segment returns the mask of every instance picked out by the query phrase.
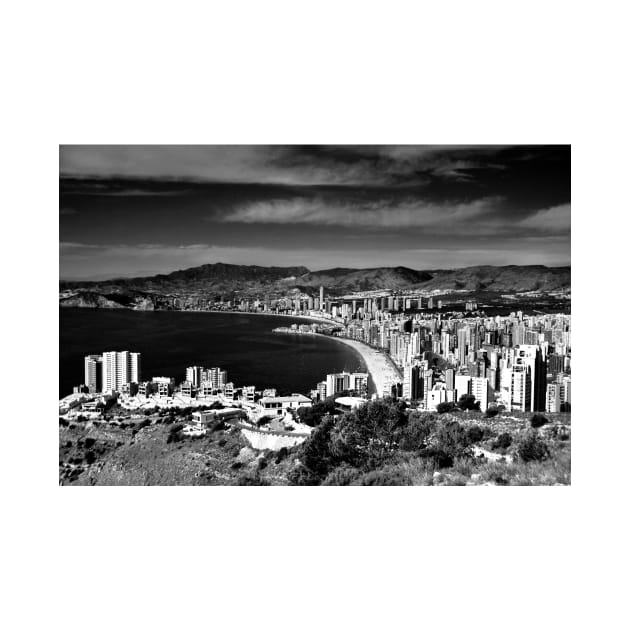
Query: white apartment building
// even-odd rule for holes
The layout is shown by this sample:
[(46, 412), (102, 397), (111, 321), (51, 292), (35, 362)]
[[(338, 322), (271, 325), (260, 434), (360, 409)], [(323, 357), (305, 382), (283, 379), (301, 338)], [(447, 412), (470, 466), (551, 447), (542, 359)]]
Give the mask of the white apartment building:
[(470, 392), (480, 404), (480, 410), (484, 412), (488, 409), (489, 389), (489, 379), (481, 377), (472, 377), (470, 387)]
[(298, 409), (302, 407), (312, 407), (312, 401), (306, 396), (299, 394), (292, 394), (291, 396), (271, 397), (262, 397), (259, 403), (264, 410), (269, 412), (273, 412), (278, 415), (283, 415), (287, 409)]
[(561, 385), (557, 383), (547, 383), (546, 402), (545, 411), (549, 413), (559, 412), (561, 407), (561, 397), (560, 395)]
[(141, 371), (141, 354), (127, 351), (109, 351), (102, 354), (102, 391), (120, 391), (123, 384), (132, 382), (139, 383)]

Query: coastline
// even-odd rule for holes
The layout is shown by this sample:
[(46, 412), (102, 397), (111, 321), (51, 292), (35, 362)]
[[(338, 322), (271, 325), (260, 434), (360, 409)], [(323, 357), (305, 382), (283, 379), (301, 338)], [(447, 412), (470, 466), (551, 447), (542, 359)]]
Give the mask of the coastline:
[(372, 347), (360, 341), (331, 335), (317, 335), (339, 341), (352, 348), (360, 354), (366, 366), (376, 391), (375, 392), (380, 399), (383, 395), (383, 391), (386, 383), (392, 380), (396, 382), (402, 382), (402, 377), (398, 370), (394, 367), (388, 356)]
[(64, 306), (60, 305), (59, 309), (82, 309), (94, 311), (114, 311), (149, 312), (171, 312), (230, 315), (250, 315), (287, 318), (303, 320), (320, 323), (328, 324), (332, 326), (339, 325), (339, 322), (326, 318), (308, 315), (295, 315), (283, 313), (259, 312), (248, 311), (216, 310), (168, 309), (138, 309), (126, 307), (100, 307), (82, 306)]

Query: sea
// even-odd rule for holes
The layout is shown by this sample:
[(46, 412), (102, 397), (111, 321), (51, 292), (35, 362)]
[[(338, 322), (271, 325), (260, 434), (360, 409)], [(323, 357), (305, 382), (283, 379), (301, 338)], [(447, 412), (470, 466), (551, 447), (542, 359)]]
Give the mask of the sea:
[(306, 322), (302, 319), (275, 316), (234, 313), (112, 310), (80, 308), (60, 308), (60, 369), (59, 398), (71, 393), (74, 386), (84, 382), (84, 355), (125, 350), (141, 353), (141, 379), (148, 380), (155, 376), (173, 377), (177, 382), (184, 381), (187, 366), (219, 367), (227, 371), (228, 380), (239, 387), (253, 384), (258, 390), (274, 386), (280, 394), (301, 393), (307, 394), (329, 373), (344, 371), (368, 371), (360, 354), (349, 346), (321, 336), (273, 333), (272, 328)]

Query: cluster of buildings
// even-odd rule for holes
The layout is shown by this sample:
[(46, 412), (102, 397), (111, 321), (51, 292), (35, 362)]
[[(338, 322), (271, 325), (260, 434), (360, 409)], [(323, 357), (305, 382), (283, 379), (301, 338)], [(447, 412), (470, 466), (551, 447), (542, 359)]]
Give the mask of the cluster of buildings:
[(310, 396), (312, 400), (321, 400), (339, 393), (353, 391), (357, 397), (367, 398), (368, 392), (368, 380), (369, 374), (366, 372), (356, 372), (354, 373), (346, 372), (326, 374), (326, 379), (318, 383), (315, 389), (310, 391)]
[[(278, 328), (277, 332), (308, 334), (322, 332), (362, 342), (388, 355), (398, 374), (387, 378), (378, 396), (393, 396), (413, 402), (418, 408), (431, 411), (444, 402), (456, 402), (464, 395), (473, 395), (483, 411), (493, 405), (503, 405), (507, 411), (540, 412), (571, 411), (571, 319), (569, 313), (526, 315), (520, 311), (488, 318), (477, 311), (477, 303), (471, 299), (465, 305), (467, 315), (442, 312), (442, 302), (429, 295), (367, 295), (361, 298), (336, 300), (325, 297), (321, 286), (318, 295), (272, 300), (268, 298), (242, 302), (243, 310), (309, 315), (324, 321)], [(345, 372), (327, 375), (307, 397), (297, 394), (279, 398), (273, 389), (257, 391), (253, 385), (237, 388), (222, 368), (193, 366), (186, 369), (185, 380), (177, 385), (172, 377), (156, 377), (142, 382), (140, 352), (112, 351), (85, 357), (85, 383), (73, 389), (75, 394), (112, 394), (169, 399), (175, 395), (182, 399), (200, 401), (216, 398), (258, 405), (268, 410), (293, 408), (351, 390), (362, 399), (368, 395), (368, 374)], [(240, 306), (229, 302), (228, 307)]]
[(508, 316), (461, 318), (444, 318), (439, 314), (430, 316), (395, 314), (379, 311), (340, 325), (334, 334), (360, 341), (387, 353), (402, 372), (403, 378), (398, 382), (387, 381), (382, 395), (390, 395), (417, 402), (420, 408), (433, 411), (442, 402), (457, 402), (462, 395), (473, 395), (483, 411), (493, 404), (501, 404), (509, 411), (569, 411), (571, 400), (571, 332), (570, 315), (561, 314), (528, 316), (519, 311)]

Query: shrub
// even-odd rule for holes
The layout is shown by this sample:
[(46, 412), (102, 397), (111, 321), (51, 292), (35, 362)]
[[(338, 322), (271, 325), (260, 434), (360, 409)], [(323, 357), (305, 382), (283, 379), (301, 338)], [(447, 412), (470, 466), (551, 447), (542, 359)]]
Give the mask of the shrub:
[(359, 470), (355, 468), (343, 465), (330, 472), (322, 484), (326, 486), (350, 486), (361, 474)]
[(61, 417), (59, 417), (59, 425), (65, 427), (69, 426), (69, 421)]
[(485, 414), (487, 418), (492, 418), (498, 415), (499, 411), (497, 407), (490, 407), (486, 410)]
[(442, 402), (437, 405), (436, 410), (439, 414), (443, 414), (444, 413), (453, 411), (456, 406), (455, 403), (451, 402)]
[(93, 463), (94, 462), (96, 458), (94, 453), (91, 449), (85, 453), (85, 458), (86, 462), (88, 465)]
[(288, 450), (286, 447), (282, 447), (276, 452), (275, 463), (277, 464), (281, 463), (287, 456), (288, 454)]
[(96, 440), (93, 438), (87, 437), (86, 439), (85, 437), (84, 443), (85, 447), (89, 449), (90, 448), (95, 444)]
[(535, 461), (540, 461), (546, 459), (549, 455), (548, 449), (545, 443), (541, 438), (536, 431), (528, 430), (519, 441), (517, 445), (516, 452), (519, 459), (524, 462)]
[(458, 406), (463, 410), (479, 410), (480, 406), (480, 402), (475, 400), (474, 395), (470, 394), (465, 394), (460, 397), (458, 402)]
[(167, 444), (181, 441), (182, 437), (181, 435), (181, 431), (183, 428), (182, 424), (177, 423), (172, 425), (169, 429), (169, 432), (167, 438)]
[(436, 448), (444, 452), (452, 459), (468, 455), (468, 447), (470, 443), (468, 438), (467, 431), (457, 422), (453, 421), (439, 427), (436, 433)]
[(420, 451), (420, 457), (426, 460), (431, 467), (435, 469), (448, 468), (453, 466), (454, 458), (443, 450), (435, 447), (430, 447)]
[(534, 414), (530, 420), (530, 424), (532, 428), (538, 428), (543, 426), (548, 423), (548, 419), (544, 416), (540, 414)]
[(498, 435), (494, 443), (494, 448), (503, 449), (507, 449), (512, 443), (512, 437), (509, 433), (505, 432)]
[(409, 415), (407, 424), (402, 430), (398, 440), (399, 449), (406, 451), (413, 451), (424, 447), (428, 438), (435, 431), (436, 423), (436, 417), (432, 414), (422, 414), (414, 412)]
[(484, 430), (477, 425), (472, 425), (474, 426), (469, 427), (467, 431), (467, 439), (470, 444), (478, 443), (484, 439)]
[(355, 483), (355, 485), (372, 486), (391, 486), (410, 485), (409, 479), (403, 475), (399, 470), (376, 470), (363, 474)]
[(321, 477), (317, 474), (301, 465), (289, 473), (288, 480), (291, 485), (304, 486), (315, 486), (319, 485), (321, 481)]
[(270, 485), (267, 481), (263, 479), (257, 474), (244, 474), (239, 477), (237, 483), (238, 485), (247, 486), (251, 485), (262, 486), (266, 486)]

